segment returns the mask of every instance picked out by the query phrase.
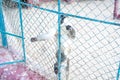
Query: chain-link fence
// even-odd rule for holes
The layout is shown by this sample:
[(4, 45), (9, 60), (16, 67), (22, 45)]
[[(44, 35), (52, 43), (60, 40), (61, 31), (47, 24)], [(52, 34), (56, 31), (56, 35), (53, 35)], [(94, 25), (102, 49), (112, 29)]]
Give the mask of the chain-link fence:
[[(17, 50), (22, 53), (24, 53), (24, 51), (22, 51), (22, 47), (25, 46), (26, 53), (26, 65), (31, 69), (40, 74), (45, 76), (48, 80), (104, 80), (120, 80), (119, 76), (120, 74), (120, 69), (119, 65), (120, 59), (120, 19), (119, 21), (120, 8), (118, 3), (120, 3), (120, 0), (60, 0), (24, 0), (3, 0), (2, 6), (5, 25), (6, 29), (8, 44)], [(41, 41), (31, 42), (31, 38), (34, 37), (38, 36), (43, 35), (50, 32), (52, 28), (55, 28), (57, 32), (57, 36), (56, 38), (56, 33), (53, 38)], [(70, 39), (68, 34), (65, 30), (72, 30), (68, 28), (67, 27), (68, 25), (75, 29), (75, 37), (74, 39)], [(63, 24), (60, 23), (61, 19), (61, 15), (64, 15), (66, 17), (63, 22)], [(58, 67), (58, 71), (61, 70), (56, 75), (55, 72)], [(63, 62), (62, 61), (63, 57), (67, 57)], [(21, 39), (21, 35), (22, 37), (24, 31), (24, 38)], [(58, 54), (58, 58), (56, 57), (56, 53), (60, 53)], [(10, 32), (13, 37), (9, 36)], [(58, 62), (56, 67), (55, 64), (56, 62)], [(22, 32), (21, 28), (22, 26), (23, 30)], [(74, 32), (70, 33), (74, 35)], [(60, 33), (64, 33), (62, 34), (60, 36)], [(59, 55), (61, 54), (66, 54), (64, 55)], [(25, 45), (24, 44), (23, 46), (24, 42), (25, 40)]]
[(0, 3), (0, 20), (1, 18), (0, 23), (1, 21), (0, 25), (1, 39), (1, 44), (0, 46), (4, 46), (6, 48), (10, 47), (8, 48), (10, 49), (14, 47), (14, 49), (18, 51), (17, 55), (15, 60), (8, 61), (2, 62), (0, 62), (0, 65), (10, 64), (20, 62), (24, 62), (25, 60), (25, 52), (24, 43), (23, 28), (21, 27), (19, 15), (20, 15), (19, 13), (19, 9), (12, 9), (13, 7), (13, 5), (17, 4), (14, 2), (12, 2), (8, 0), (1, 0)]

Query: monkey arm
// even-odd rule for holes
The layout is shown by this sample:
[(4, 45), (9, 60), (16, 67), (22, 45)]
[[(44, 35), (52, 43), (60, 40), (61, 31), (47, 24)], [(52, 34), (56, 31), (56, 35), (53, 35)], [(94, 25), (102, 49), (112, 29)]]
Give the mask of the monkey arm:
[(31, 40), (31, 42), (40, 41), (48, 40), (51, 39), (57, 35), (57, 30), (54, 28), (51, 29), (51, 31), (50, 29), (48, 33), (41, 34), (36, 37), (32, 37)]

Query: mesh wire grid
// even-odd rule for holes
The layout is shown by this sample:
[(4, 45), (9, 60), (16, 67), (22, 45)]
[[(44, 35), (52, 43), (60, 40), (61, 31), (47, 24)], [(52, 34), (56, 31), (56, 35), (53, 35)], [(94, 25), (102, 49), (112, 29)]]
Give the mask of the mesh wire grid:
[[(58, 13), (58, 8), (57, 1), (52, 1), (46, 2), (42, 1), (35, 3), (30, 3), (28, 0), (28, 4), (22, 3), (21, 2), (22, 6), (24, 5), (28, 5), (28, 8), (26, 8), (22, 7), (22, 12), (23, 24), (25, 36), (25, 44), (27, 60), (27, 65), (32, 69), (42, 74), (48, 78), (50, 80), (54, 80), (58, 79), (54, 72), (53, 67), (55, 66), (53, 66), (56, 61), (55, 52), (56, 54), (57, 45), (54, 39), (46, 41), (32, 43), (30, 42), (30, 38), (37, 35), (48, 32), (50, 28), (54, 26), (58, 26), (57, 20), (58, 16), (58, 14), (63, 14), (69, 17), (66, 23), (64, 24), (70, 24), (75, 28), (76, 32), (76, 37), (74, 41), (72, 41), (72, 49), (71, 53), (68, 54), (70, 60), (69, 73), (69, 80), (119, 80), (119, 76), (117, 76), (117, 74), (119, 75), (119, 70), (120, 52), (119, 54), (120, 46), (120, 21), (116, 19), (113, 19), (114, 4), (114, 0), (76, 0), (78, 1), (70, 0), (72, 1), (68, 3), (64, 1), (61, 1), (61, 11), (62, 12)], [(18, 2), (14, 1), (10, 4), (4, 4), (8, 6), (5, 6), (4, 14), (7, 13), (4, 17), (5, 21), (5, 25), (11, 25), (11, 28), (6, 28), (6, 31), (17, 35), (21, 35), (21, 31), (19, 31), (19, 12), (17, 8), (14, 7), (18, 4), (16, 3)], [(21, 44), (17, 38), (15, 40), (8, 38), (9, 42), (9, 44), (13, 44), (13, 42), (19, 46)], [(61, 80), (67, 80), (63, 77), (65, 77), (64, 73), (61, 73), (62, 77), (61, 76)], [(34, 6), (30, 5), (29, 4), (34, 4), (32, 5)], [(9, 14), (11, 15), (6, 15)], [(17, 16), (14, 15), (16, 14)]]
[[(0, 8), (1, 10), (1, 14), (3, 17), (3, 18), (1, 17), (1, 21), (2, 19), (1, 24), (2, 22), (4, 23), (0, 26), (3, 28), (0, 29), (1, 35), (1, 41), (2, 39), (1, 43), (1, 47), (2, 45), (6, 47), (3, 43), (6, 41), (7, 43), (6, 42), (8, 50), (10, 49), (15, 51), (17, 55), (15, 59), (16, 60), (10, 61), (8, 61), (4, 63), (0, 63), (0, 65), (10, 64), (20, 62), (24, 62), (25, 60), (24, 56), (25, 57), (24, 53), (25, 53), (24, 49), (23, 42), (24, 37), (22, 33), (23, 33), (22, 30), (21, 26), (20, 25), (19, 9), (13, 7), (17, 7), (16, 3), (17, 5), (17, 3), (9, 1), (10, 0), (3, 0), (5, 1), (1, 1), (0, 3), (2, 7)], [(7, 38), (4, 38), (5, 37)]]
[[(28, 62), (28, 66), (34, 70), (37, 71), (43, 75), (47, 76), (50, 80), (52, 79), (54, 80), (53, 64), (54, 64), (56, 60), (55, 57), (56, 49), (57, 45), (54, 39), (53, 39), (49, 41), (45, 41), (32, 43), (30, 42), (30, 38), (38, 35), (44, 33), (48, 32), (51, 27), (52, 27), (53, 23), (57, 23), (57, 15), (49, 13), (50, 12), (41, 11), (37, 9), (30, 9), (29, 12), (25, 10), (23, 13), (23, 16), (25, 16), (23, 21), (24, 25), (24, 26), (28, 26), (24, 28), (25, 30), (25, 36), (26, 50), (28, 54), (27, 55)], [(35, 17), (32, 16), (36, 15), (35, 16)], [(27, 17), (26, 15), (27, 13)], [(39, 31), (36, 31), (37, 30)]]

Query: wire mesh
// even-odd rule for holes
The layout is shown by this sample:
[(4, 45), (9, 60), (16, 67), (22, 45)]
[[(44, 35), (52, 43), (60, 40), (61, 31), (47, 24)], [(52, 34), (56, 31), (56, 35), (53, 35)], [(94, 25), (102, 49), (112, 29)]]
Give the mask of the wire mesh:
[[(54, 65), (57, 60), (56, 57), (56, 52), (58, 48), (56, 39), (52, 38), (51, 40), (41, 41), (36, 42), (32, 43), (30, 42), (30, 38), (41, 34), (49, 32), (50, 29), (54, 27), (57, 29), (58, 25), (58, 14), (62, 14), (66, 16), (67, 16), (64, 22), (65, 25), (70, 25), (74, 28), (76, 33), (75, 40), (71, 40), (71, 44), (70, 44), (65, 40), (67, 39), (61, 38), (63, 41), (62, 45), (65, 41), (66, 44), (71, 45), (71, 52), (66, 52), (69, 54), (65, 55), (69, 58), (69, 75), (68, 73), (69, 78), (67, 79), (66, 76), (65, 68), (67, 60), (64, 64), (61, 64), (61, 73), (62, 77), (58, 79), (64, 80), (115, 80), (119, 80), (119, 72), (120, 52), (119, 54), (120, 46), (120, 21), (116, 19), (113, 19), (114, 9), (115, 3), (114, 5), (115, 0), (61, 0), (61, 5), (58, 5), (58, 1), (52, 0), (45, 1), (39, 0), (40, 1), (34, 0), (30, 0), (26, 1), (21, 1), (22, 10), (23, 26), (24, 28), (25, 44), (27, 60), (26, 63), (28, 67), (37, 72), (38, 72), (43, 75), (49, 80), (58, 80), (57, 76), (54, 72)], [(18, 5), (17, 0), (9, 1), (11, 0), (4, 0), (6, 1), (4, 5), (4, 15), (6, 30), (7, 32), (20, 36), (22, 35), (21, 32), (19, 25), (20, 25), (19, 20), (20, 20), (19, 15), (19, 11), (16, 6)], [(19, 52), (21, 52), (21, 49), (22, 45), (20, 40), (18, 37), (12, 38), (8, 37), (8, 43), (13, 46), (15, 46), (16, 49), (20, 49)], [(58, 8), (62, 9), (59, 13)], [(61, 32), (64, 32), (64, 29), (61, 29)], [(70, 47), (66, 47), (64, 48), (68, 48)]]
[[(55, 58), (56, 49), (57, 45), (54, 39), (53, 39), (49, 41), (45, 41), (32, 43), (30, 42), (30, 38), (40, 34), (48, 32), (50, 28), (56, 25), (57, 21), (57, 15), (52, 13), (47, 12), (36, 9), (30, 9), (29, 11), (27, 10), (23, 10), (23, 24), (25, 25), (22, 25), (26, 27), (24, 28), (25, 32), (25, 38), (26, 36), (25, 41), (26, 45), (27, 59), (27, 63), (30, 68), (36, 71), (45, 76), (47, 76), (48, 79), (52, 79), (54, 80), (54, 76), (55, 76), (53, 69), (53, 65), (54, 65), (56, 59)], [(26, 15), (27, 13), (27, 17)]]
[[(119, 55), (115, 52), (119, 50), (119, 45), (118, 42), (116, 42), (117, 39), (112, 37), (113, 33), (115, 38), (115, 35), (118, 35), (119, 37), (119, 34), (116, 34), (116, 30), (114, 35), (114, 30), (120, 27), (116, 27), (109, 25), (98, 23), (86, 21), (80, 20), (78, 20), (77, 23), (78, 25), (78, 23), (82, 26), (77, 27), (76, 29), (78, 33), (76, 36), (77, 39), (73, 42), (75, 46), (75, 50), (74, 48), (73, 51), (70, 55), (71, 56), (70, 61), (70, 71), (71, 75), (70, 73), (71, 80), (78, 80), (76, 79), (83, 80), (115, 80), (115, 77), (112, 77), (116, 75), (117, 68), (118, 64), (116, 67), (116, 62), (119, 62)], [(116, 56), (118, 57), (113, 57), (114, 55), (118, 55)], [(111, 75), (111, 78), (107, 77)], [(112, 40), (116, 39), (115, 42)], [(85, 23), (87, 24), (82, 24)], [(116, 50), (117, 48), (118, 50)]]
[[(1, 9), (1, 13), (3, 14), (3, 18), (0, 19), (4, 21), (0, 21), (4, 23), (0, 26), (3, 27), (0, 29), (1, 35), (2, 33), (1, 37), (1, 41), (2, 39), (1, 43), (6, 41), (7, 46), (3, 45), (5, 44), (0, 44), (0, 46), (3, 46), (9, 50), (7, 51), (16, 51), (14, 52), (9, 52), (12, 53), (17, 53), (14, 55), (16, 55), (14, 59), (15, 60), (3, 62), (0, 62), (0, 65), (11, 64), (20, 62), (24, 62), (25, 61), (25, 57), (24, 52), (25, 54), (23, 43), (24, 37), (22, 33), (23, 33), (21, 27), (20, 23), (19, 10), (17, 7), (18, 7), (17, 3), (14, 2), (9, 0), (4, 0), (0, 2), (2, 6)], [(4, 31), (2, 28), (5, 28)], [(4, 38), (5, 36), (6, 38), (6, 39)]]

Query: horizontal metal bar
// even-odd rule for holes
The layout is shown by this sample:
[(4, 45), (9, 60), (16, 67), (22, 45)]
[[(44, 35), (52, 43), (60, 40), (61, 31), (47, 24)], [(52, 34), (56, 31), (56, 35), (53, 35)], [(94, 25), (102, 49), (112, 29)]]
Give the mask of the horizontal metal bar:
[(24, 60), (15, 60), (17, 61), (8, 62), (0, 63), (0, 66), (5, 65), (7, 65), (17, 63), (24, 62)]
[[(101, 20), (87, 17), (76, 15), (66, 13), (60, 12), (53, 10), (45, 8), (42, 8), (38, 6), (35, 6), (35, 5), (22, 2), (19, 3), (32, 7), (42, 10), (50, 12), (57, 14), (61, 14), (73, 17), (82, 19), (90, 21), (102, 23), (107, 24), (118, 26), (120, 26), (120, 23), (118, 23), (110, 21)], [(18, 3), (18, 1), (14, 0), (13, 1)]]
[(73, 17), (82, 19), (95, 22), (103, 23), (112, 25), (119, 26), (120, 26), (120, 23), (112, 22), (113, 21), (108, 21), (96, 19), (91, 18), (87, 17), (80, 16), (71, 14), (66, 13), (62, 13), (61, 11), (61, 15), (62, 14)]
[[(35, 5), (22, 2), (20, 2), (20, 4), (22, 4), (27, 5), (27, 6), (36, 8), (42, 10), (54, 13), (58, 14), (58, 12), (54, 10), (49, 9), (40, 7), (41, 6), (35, 6)], [(18, 1), (15, 0), (11, 0), (17, 3), (19, 3)]]
[(11, 33), (5, 32), (0, 30), (1, 33), (6, 34), (12, 36), (19, 38), (26, 39), (24, 37), (17, 35)]

